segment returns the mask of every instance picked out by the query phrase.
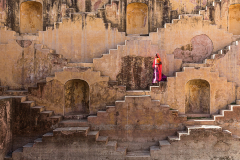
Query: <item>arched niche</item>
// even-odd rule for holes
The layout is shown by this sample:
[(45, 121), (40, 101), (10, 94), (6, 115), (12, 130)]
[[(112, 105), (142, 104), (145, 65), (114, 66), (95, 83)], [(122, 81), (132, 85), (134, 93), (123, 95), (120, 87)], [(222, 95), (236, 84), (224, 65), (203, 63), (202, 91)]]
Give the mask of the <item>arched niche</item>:
[(200, 79), (195, 79), (187, 82), (187, 83), (185, 86), (185, 113), (188, 114), (209, 114), (210, 112), (210, 85), (208, 81)]
[(40, 2), (30, 1), (25, 2), (21, 3), (20, 10), (20, 33), (32, 33), (34, 34), (38, 32), (43, 30), (42, 5)]
[(87, 82), (83, 80), (77, 79), (73, 79), (66, 82), (64, 87), (65, 97), (65, 107), (64, 109), (65, 115), (72, 114), (89, 114), (89, 86)]
[(141, 35), (148, 34), (148, 6), (146, 4), (142, 3), (132, 3), (128, 5), (127, 6), (127, 17), (126, 30), (127, 34), (139, 34)]
[(235, 5), (230, 5), (229, 10), (228, 26), (228, 28), (229, 32), (234, 34), (235, 35), (240, 35), (240, 4), (233, 4)]

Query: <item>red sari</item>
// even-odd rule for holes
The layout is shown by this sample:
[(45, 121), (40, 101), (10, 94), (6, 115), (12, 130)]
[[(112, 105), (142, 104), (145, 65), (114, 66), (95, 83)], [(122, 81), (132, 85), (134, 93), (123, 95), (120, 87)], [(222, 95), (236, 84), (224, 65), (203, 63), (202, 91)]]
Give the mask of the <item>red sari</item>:
[(153, 78), (153, 83), (156, 83), (161, 81), (162, 77), (162, 68), (161, 59), (158, 53), (157, 54), (159, 58), (156, 58), (156, 56), (153, 62), (152, 68), (154, 69)]

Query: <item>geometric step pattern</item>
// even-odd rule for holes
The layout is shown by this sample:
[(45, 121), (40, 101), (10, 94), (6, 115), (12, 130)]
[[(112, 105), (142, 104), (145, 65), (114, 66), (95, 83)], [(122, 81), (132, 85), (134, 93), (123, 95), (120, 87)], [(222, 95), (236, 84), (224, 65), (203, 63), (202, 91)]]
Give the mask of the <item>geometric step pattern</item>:
[[(58, 138), (61, 137), (61, 139), (74, 136), (75, 137), (82, 137), (86, 139), (90, 142), (94, 141), (100, 145), (105, 145), (106, 148), (110, 150), (115, 151), (123, 155), (126, 155), (126, 148), (120, 147), (118, 149), (117, 144), (117, 142), (115, 141), (109, 141), (108, 137), (106, 136), (99, 136), (99, 131), (90, 131), (90, 128), (88, 127), (65, 127), (63, 128), (56, 128), (51, 134), (51, 132), (44, 134), (42, 138), (39, 138), (34, 141), (34, 143), (29, 143), (13, 152), (12, 155), (13, 160), (18, 159), (24, 158), (24, 153), (27, 152), (25, 153), (29, 152), (29, 148), (35, 147), (39, 147), (38, 146), (37, 144), (42, 143), (51, 143), (54, 138)], [(8, 159), (12, 157), (8, 155), (5, 159), (7, 160)]]
[[(192, 125), (216, 125), (216, 121), (219, 120), (224, 117), (226, 112), (233, 112), (234, 110), (234, 108), (239, 108), (240, 106), (240, 105), (236, 104), (238, 105), (229, 105), (228, 104), (227, 109), (220, 110), (220, 114), (216, 115), (212, 115), (211, 114), (212, 118), (194, 119), (189, 119), (186, 123), (185, 121), (185, 125), (189, 125), (187, 126)], [(238, 102), (239, 102), (239, 100), (235, 101)]]
[(155, 154), (157, 152), (161, 151), (161, 149), (166, 148), (167, 150), (171, 150), (171, 143), (175, 142), (180, 141), (182, 136), (187, 136), (191, 134), (191, 131), (204, 130), (204, 131), (209, 130), (217, 130), (224, 133), (225, 134), (232, 136), (233, 138), (240, 139), (240, 137), (233, 135), (232, 134), (230, 131), (226, 130), (222, 130), (222, 128), (218, 126), (212, 125), (197, 125), (193, 126), (186, 126), (186, 131), (178, 131), (176, 136), (168, 136), (167, 140), (163, 140), (159, 141), (159, 146), (154, 146), (150, 147), (150, 151), (151, 155)]

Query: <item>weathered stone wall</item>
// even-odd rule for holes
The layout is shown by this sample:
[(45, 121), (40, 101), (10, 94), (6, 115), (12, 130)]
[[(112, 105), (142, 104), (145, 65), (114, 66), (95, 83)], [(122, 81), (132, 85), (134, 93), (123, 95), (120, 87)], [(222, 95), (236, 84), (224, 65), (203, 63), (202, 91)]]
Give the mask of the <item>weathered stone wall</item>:
[(58, 54), (54, 54), (53, 52), (48, 49), (44, 49), (41, 44), (39, 45), (36, 40), (22, 40), (25, 39), (34, 39), (34, 36), (30, 38), (28, 37), (19, 37), (19, 40), (15, 40), (14, 36), (14, 32), (8, 31), (0, 31), (0, 33), (5, 39), (1, 39), (0, 50), (1, 50), (0, 54), (2, 58), (1, 59), (1, 79), (2, 85), (10, 86), (11, 89), (27, 89), (27, 87), (35, 85), (37, 81), (45, 79), (46, 77), (54, 74), (54, 72), (62, 70), (62, 67), (67, 64), (67, 59), (63, 58)]
[(99, 74), (96, 72), (91, 72), (85, 70), (79, 71), (73, 71), (65, 71), (57, 73), (55, 78), (51, 79), (47, 79), (46, 85), (41, 85), (36, 89), (32, 88), (30, 91), (31, 95), (28, 97), (32, 100), (35, 100), (38, 105), (46, 106), (47, 110), (53, 110), (57, 114), (66, 114), (67, 108), (65, 111), (65, 103), (64, 99), (68, 99), (68, 95), (65, 95), (64, 86), (67, 81), (74, 79), (79, 80), (83, 80), (87, 82), (89, 86), (89, 114), (95, 114), (99, 110), (105, 110), (107, 105), (113, 105), (117, 99), (122, 99), (126, 89), (125, 87), (122, 88), (108, 82), (108, 77), (99, 77)]
[(175, 49), (173, 53), (174, 54), (174, 58), (178, 59), (182, 59), (183, 63), (201, 63), (208, 57), (212, 54), (213, 48), (213, 44), (211, 40), (208, 36), (204, 35), (200, 35), (193, 37), (191, 40), (191, 44), (188, 44), (179, 48)]
[[(126, 45), (120, 46), (119, 45), (117, 50), (110, 50), (110, 51), (109, 55), (105, 55), (100, 59), (94, 59), (93, 63), (95, 68), (99, 71), (101, 71), (102, 75), (109, 76), (111, 81), (112, 80), (116, 80), (118, 78), (121, 84), (122, 83), (132, 83), (132, 84), (140, 80), (141, 81), (139, 77), (152, 78), (152, 75), (147, 72), (151, 72), (149, 67), (153, 64), (149, 58), (154, 57), (156, 53), (159, 53), (163, 62), (163, 73), (166, 74), (165, 72), (168, 65), (166, 56), (165, 52), (159, 49), (157, 45), (151, 45), (151, 41), (141, 40), (128, 40), (130, 41), (126, 41)], [(131, 60), (131, 59), (136, 61), (136, 66)], [(132, 75), (127, 75), (126, 72), (130, 73), (128, 74), (134, 74)], [(125, 76), (128, 80), (124, 80)], [(142, 76), (137, 76), (137, 74), (141, 75)], [(142, 62), (141, 59), (145, 59)], [(140, 71), (138, 71), (138, 66), (139, 68)], [(137, 88), (133, 86), (132, 88)], [(128, 61), (128, 57), (130, 58)], [(122, 74), (125, 73), (125, 75)], [(146, 72), (143, 71), (145, 70)]]
[(1, 97), (0, 102), (0, 159), (4, 159), (5, 155), (10, 151), (12, 150), (12, 117), (12, 99), (8, 97)]
[(29, 99), (35, 101), (37, 105), (42, 106), (46, 106), (46, 109), (49, 110), (53, 110), (56, 114), (60, 114), (63, 115), (64, 113), (64, 84), (63, 84), (56, 80), (52, 80), (54, 81), (47, 82), (46, 84), (40, 84), (39, 83), (38, 88), (30, 88), (29, 93), (30, 91)]
[(126, 56), (122, 58), (121, 65), (121, 70), (119, 74), (117, 75), (116, 80), (118, 81), (118, 85), (122, 85), (126, 86), (127, 90), (142, 89), (146, 89), (148, 90), (150, 85), (152, 84), (153, 74), (152, 64), (154, 59), (154, 57), (128, 56)]
[(7, 4), (6, 6), (6, 0), (2, 0), (0, 3), (0, 26), (3, 25), (3, 24), (6, 20), (6, 12), (7, 6), (6, 8)]
[(151, 159), (156, 159), (173, 160), (177, 159), (182, 160), (191, 159), (212, 160), (231, 159), (233, 160), (238, 159), (239, 155), (238, 148), (239, 143), (239, 138), (235, 138), (230, 134), (228, 132), (224, 132), (220, 129), (211, 129), (205, 128), (207, 129), (195, 129), (190, 131), (190, 135), (182, 136), (180, 141), (175, 141), (170, 144), (172, 145), (162, 146), (161, 149), (151, 154)]
[(156, 141), (166, 139), (167, 136), (171, 135), (175, 135), (176, 131), (185, 129), (182, 122), (186, 121), (186, 117), (177, 117), (177, 115), (173, 115), (169, 107), (160, 106), (160, 101), (155, 100), (153, 101), (150, 96), (127, 96), (124, 101), (118, 101), (115, 103), (115, 107), (109, 107), (106, 112), (98, 112), (96, 117), (89, 117), (88, 120), (93, 130), (100, 130), (101, 135), (109, 136), (111, 139), (118, 140), (119, 146), (123, 146), (128, 147), (128, 151), (148, 149), (149, 145), (155, 145)]
[[(210, 61), (208, 65), (211, 67), (211, 71), (217, 71), (221, 77), (225, 77), (231, 82), (235, 82), (239, 87), (240, 83), (240, 75), (238, 74), (240, 70), (240, 49), (239, 45), (232, 45), (231, 44), (230, 49), (226, 54), (222, 54), (222, 56), (221, 58)], [(240, 42), (237, 42), (234, 44), (238, 43)], [(224, 52), (224, 51), (225, 50), (221, 51)]]
[(73, 17), (68, 19), (63, 19), (63, 23), (56, 23), (54, 30), (50, 29), (45, 32), (39, 32), (39, 41), (50, 48), (56, 50), (56, 53), (61, 54), (66, 58), (70, 59), (72, 63), (73, 62), (92, 62), (94, 58), (100, 58), (104, 54), (109, 52), (109, 49), (117, 48), (117, 45), (124, 44), (125, 38), (125, 33), (121, 33), (116, 30), (118, 29), (114, 29), (108, 24), (104, 24), (102, 18), (96, 18), (96, 15), (92, 13), (87, 13), (85, 14), (72, 14)]
[(186, 112), (185, 96), (180, 96), (184, 94), (186, 94), (185, 87), (188, 81), (196, 79), (199, 79), (207, 81), (210, 85), (210, 114), (214, 114), (219, 112), (217, 111), (224, 108), (229, 104), (235, 102), (236, 96), (236, 87), (235, 83), (227, 81), (227, 78), (223, 77), (219, 77), (219, 73), (217, 72), (210, 72), (211, 67), (207, 67), (199, 68), (190, 67), (188, 68), (184, 68), (183, 72), (178, 72), (176, 73), (176, 77), (168, 77), (167, 97), (167, 101), (166, 104), (170, 105), (172, 108), (177, 109), (180, 113), (181, 114), (185, 114)]
[[(212, 24), (208, 21), (204, 21), (200, 15), (199, 16), (187, 15), (181, 15), (179, 20), (174, 20), (172, 24), (166, 24), (166, 28), (165, 29), (161, 29), (164, 34), (163, 35), (161, 41), (162, 43), (159, 44), (160, 47), (165, 50), (167, 54), (172, 54), (173, 52), (176, 48), (180, 48), (183, 46), (182, 44), (186, 45), (192, 43), (190, 42), (192, 38), (198, 35), (204, 34), (209, 37), (213, 44), (213, 50), (214, 52), (228, 45), (232, 42), (232, 34), (226, 32), (223, 30), (219, 29), (218, 30), (216, 25), (210, 25)], [(155, 44), (154, 41), (153, 44)]]
[[(234, 106), (232, 111), (225, 111), (224, 113), (224, 117), (220, 117), (216, 118), (216, 123), (214, 124), (221, 126), (224, 130), (228, 130), (232, 132), (233, 136), (234, 135), (240, 136), (240, 130), (239, 126), (240, 120), (239, 113), (240, 115), (240, 106)], [(229, 108), (231, 108), (230, 106)]]
[[(97, 142), (94, 140), (85, 136), (83, 136), (74, 134), (72, 135), (68, 135), (55, 137), (46, 139), (46, 140), (41, 143), (35, 144), (34, 147), (28, 148), (23, 155), (20, 154), (13, 157), (13, 160), (22, 159), (20, 158), (27, 159), (37, 160), (39, 156), (42, 159), (50, 160), (51, 159), (57, 159), (64, 160), (68, 159), (83, 160), (91, 160), (98, 159), (105, 160), (110, 159), (123, 160), (125, 159), (126, 149), (124, 152), (124, 149), (116, 150), (116, 146), (114, 145), (107, 145), (106, 142)], [(66, 152), (66, 148), (68, 148), (67, 150)]]
[[(97, 0), (93, 1), (87, 0), (82, 1), (82, 0), (73, 1), (69, 0), (65, 1), (61, 0), (62, 1), (56, 0), (37, 0), (35, 1), (42, 4), (42, 12), (43, 18), (42, 16), (41, 21), (42, 25), (40, 30), (44, 30), (47, 28), (45, 27), (53, 26), (55, 22), (60, 22), (64, 16), (69, 16), (70, 11), (71, 12), (94, 12), (101, 8), (110, 1), (106, 0)], [(13, 30), (17, 32), (21, 31), (20, 30), (20, 23), (22, 23), (22, 20), (20, 20), (20, 15), (22, 15), (22, 13), (20, 7), (23, 2), (27, 2), (27, 0), (4, 0), (1, 2), (0, 11), (0, 19), (4, 24), (8, 26)], [(10, 7), (12, 11), (8, 13), (8, 11), (9, 6)]]

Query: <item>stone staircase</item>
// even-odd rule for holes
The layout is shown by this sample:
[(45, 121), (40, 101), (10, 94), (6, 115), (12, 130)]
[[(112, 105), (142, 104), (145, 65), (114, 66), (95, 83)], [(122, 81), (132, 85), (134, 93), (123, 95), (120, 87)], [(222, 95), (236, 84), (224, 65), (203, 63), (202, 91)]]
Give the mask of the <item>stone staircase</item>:
[[(126, 148), (122, 147), (117, 147), (117, 141), (110, 141), (108, 137), (109, 136), (101, 136), (99, 135), (99, 131), (91, 131), (86, 121), (82, 120), (64, 120), (57, 124), (59, 128), (54, 129), (53, 132), (51, 132), (44, 134), (41, 138), (37, 138), (33, 143), (29, 143), (18, 149), (13, 152), (5, 157), (5, 160), (13, 159), (13, 160), (17, 159), (26, 158), (31, 150), (38, 149), (39, 146), (41, 150), (41, 145), (46, 145), (53, 142), (55, 143), (59, 140), (63, 140), (62, 141), (73, 138), (74, 139), (78, 139), (90, 145), (93, 144), (92, 148), (96, 145), (123, 156), (126, 155)], [(38, 154), (36, 154), (32, 153), (30, 158), (32, 158)]]
[[(13, 113), (13, 117), (12, 121), (14, 122), (13, 125), (12, 131), (16, 134), (25, 134), (30, 132), (32, 133), (41, 132), (50, 130), (54, 129), (57, 124), (62, 120), (62, 116), (60, 115), (56, 115), (55, 116), (54, 111), (47, 110), (46, 111), (45, 106), (36, 106), (34, 101), (29, 101), (27, 97), (18, 95), (22, 93), (22, 91), (11, 91), (10, 95), (6, 96), (1, 96), (1, 98), (11, 98), (14, 100)], [(20, 148), (15, 151), (15, 153), (19, 153), (22, 149)], [(5, 159), (10, 159), (11, 156), (7, 155)], [(28, 145), (24, 147), (29, 147), (29, 145)], [(24, 93), (25, 95), (25, 91), (23, 91)]]
[(237, 104), (237, 105), (229, 105), (228, 104), (227, 109), (225, 109), (219, 110), (219, 114), (215, 114), (211, 115), (211, 118), (198, 118), (188, 119), (185, 123), (186, 126), (197, 125), (221, 125), (221, 120), (224, 119), (225, 115), (226, 114), (230, 114), (228, 113), (234, 112), (235, 107), (237, 109), (239, 109), (240, 108), (240, 104), (238, 99), (237, 102), (236, 100)]
[[(54, 111), (47, 110), (46, 111), (45, 106), (36, 106), (34, 101), (31, 101), (27, 100), (27, 96), (9, 96), (7, 97), (20, 99), (20, 103), (19, 106), (15, 106), (15, 111), (13, 112), (17, 113), (16, 118), (19, 116), (20, 116), (21, 121), (24, 121), (24, 126), (21, 126), (21, 124), (18, 124), (19, 126), (16, 125), (17, 128), (26, 128), (30, 127), (30, 129), (32, 129), (40, 127), (41, 129), (50, 127), (54, 128), (54, 124), (55, 125), (62, 120), (62, 116), (60, 115), (56, 115), (55, 116)], [(15, 94), (13, 91), (13, 95), (15, 95), (19, 93), (17, 93)], [(48, 126), (43, 126), (46, 125)]]
[(221, 132), (226, 135), (232, 136), (234, 139), (239, 140), (240, 137), (233, 135), (232, 134), (230, 131), (226, 130), (222, 130), (222, 128), (218, 126), (210, 125), (196, 125), (194, 126), (186, 126), (186, 130), (184, 131), (178, 131), (176, 136), (168, 136), (167, 140), (165, 140), (159, 141), (159, 146), (154, 146), (150, 147), (150, 149), (151, 157), (158, 152), (165, 152), (167, 150), (171, 150), (171, 144), (174, 143), (178, 143), (176, 142), (181, 141), (181, 137), (183, 137), (191, 135), (192, 132), (205, 131), (203, 132), (210, 130), (214, 130), (220, 132)]
[(228, 45), (222, 49), (216, 52), (213, 52), (211, 56), (209, 58), (205, 59), (203, 63), (199, 64), (201, 63), (186, 63), (182, 64), (182, 67), (209, 67), (213, 66), (215, 61), (219, 59), (224, 57), (230, 50), (233, 50), (237, 48), (239, 43), (239, 40), (235, 40), (237, 41), (233, 41), (230, 45)]

